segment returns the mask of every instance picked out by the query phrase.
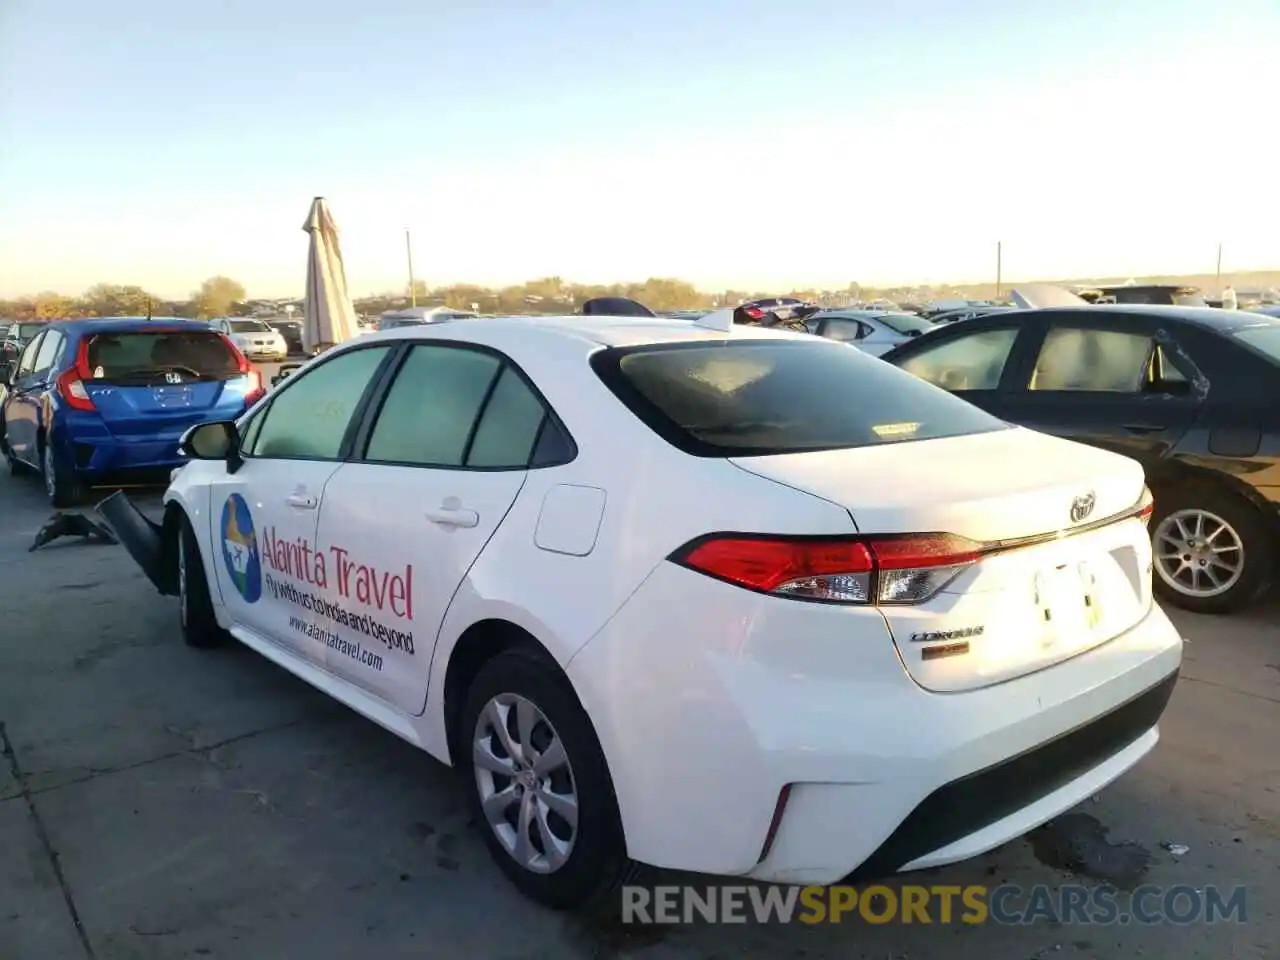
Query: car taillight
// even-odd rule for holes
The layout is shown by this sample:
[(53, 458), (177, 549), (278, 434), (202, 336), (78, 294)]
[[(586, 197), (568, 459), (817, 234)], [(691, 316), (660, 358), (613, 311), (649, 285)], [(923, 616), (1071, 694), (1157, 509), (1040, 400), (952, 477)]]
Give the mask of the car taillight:
[(78, 347), (75, 365), (56, 378), (56, 387), (59, 397), (72, 409), (88, 412), (96, 409), (84, 383), (92, 377), (88, 362), (88, 338), (81, 340)]
[(1144, 526), (1148, 526), (1152, 517), (1154, 509), (1154, 499), (1152, 491), (1148, 488), (1144, 488), (1143, 494), (1139, 504), (1137, 514)]
[(743, 311), (746, 316), (752, 320), (759, 320), (764, 317), (765, 311), (758, 307), (753, 305), (748, 305), (743, 307)]
[(240, 374), (247, 378), (247, 387), (245, 396), (246, 408), (251, 406), (264, 396), (266, 392), (260, 373), (255, 369), (247, 358), (227, 335), (219, 333), (217, 335), (224, 343), (236, 361)]
[(788, 538), (730, 534), (700, 538), (670, 557), (682, 566), (758, 592), (799, 599), (832, 603), (855, 603), (912, 604), (930, 599), (985, 553), (983, 546), (954, 535), (938, 534), (833, 539), (813, 537)]
[(248, 382), (245, 398), (247, 408), (251, 406), (264, 396), (267, 392), (259, 372), (255, 370), (250, 370), (246, 375)]

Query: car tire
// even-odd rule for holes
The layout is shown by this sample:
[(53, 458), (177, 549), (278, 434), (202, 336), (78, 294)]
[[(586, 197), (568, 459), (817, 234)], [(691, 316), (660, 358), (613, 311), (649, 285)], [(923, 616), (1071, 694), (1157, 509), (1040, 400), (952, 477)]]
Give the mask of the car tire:
[[(624, 835), (610, 774), (597, 737), (567, 678), (553, 662), (533, 651), (515, 649), (502, 652), (483, 666), (470, 686), (454, 737), (456, 765), (464, 780), (471, 814), (499, 868), (524, 895), (546, 906), (562, 910), (607, 908), (621, 885), (639, 871), (627, 857)], [(545, 778), (538, 765), (557, 741), (565, 762), (551, 766)], [(517, 747), (515, 759), (503, 744), (522, 740), (535, 748), (528, 754)], [(504, 811), (492, 798), (501, 794), (510, 798)], [(497, 723), (506, 719), (507, 740), (499, 735)], [(562, 814), (571, 808), (566, 800), (572, 798), (573, 824)], [(518, 718), (536, 721), (520, 732)], [(541, 800), (549, 794), (557, 796), (553, 807)], [(525, 845), (520, 840), (522, 824), (528, 831)]]
[(196, 534), (185, 513), (181, 513), (178, 526), (177, 545), (178, 587), (181, 631), (184, 642), (191, 647), (208, 649), (224, 645), (229, 635), (218, 625), (214, 611), (208, 580)]
[(1158, 596), (1172, 605), (1198, 613), (1221, 614), (1233, 613), (1257, 601), (1273, 582), (1277, 557), (1276, 530), (1263, 513), (1246, 499), (1227, 490), (1205, 484), (1190, 484), (1157, 490), (1151, 524), (1153, 551), (1153, 585)]
[(59, 462), (54, 444), (46, 437), (40, 444), (40, 472), (50, 504), (57, 510), (77, 506), (87, 498), (88, 490), (86, 486), (75, 474)]

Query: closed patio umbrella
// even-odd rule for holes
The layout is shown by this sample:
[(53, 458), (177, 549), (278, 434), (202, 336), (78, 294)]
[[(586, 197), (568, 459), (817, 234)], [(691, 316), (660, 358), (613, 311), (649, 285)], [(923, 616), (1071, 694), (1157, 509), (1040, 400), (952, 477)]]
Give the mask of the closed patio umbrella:
[(310, 236), (302, 336), (304, 351), (313, 354), (352, 338), (358, 334), (358, 325), (348, 291), (337, 227), (323, 197), (317, 197), (313, 201), (304, 229)]

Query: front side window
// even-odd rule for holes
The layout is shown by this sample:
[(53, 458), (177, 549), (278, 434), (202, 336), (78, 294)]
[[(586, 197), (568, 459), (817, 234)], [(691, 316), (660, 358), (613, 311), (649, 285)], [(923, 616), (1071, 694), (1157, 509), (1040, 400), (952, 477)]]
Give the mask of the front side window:
[(261, 418), (262, 422), (247, 452), (254, 457), (271, 458), (331, 460), (339, 457), (348, 427), (361, 399), (391, 347), (387, 345), (347, 351), (295, 376), (275, 396)]
[(998, 387), (1006, 364), (1014, 346), (1018, 331), (1014, 326), (976, 332), (951, 338), (940, 344), (913, 353), (899, 365), (902, 369), (924, 380), (950, 391), (994, 390)]
[(1155, 343), (1151, 336), (1127, 331), (1059, 326), (1049, 330), (1042, 345), (1029, 385), (1029, 390), (1119, 393), (1139, 393), (1147, 380)]
[(718, 457), (750, 456), (852, 448), (988, 432), (1008, 428), (1003, 422), (960, 399), (861, 352), (822, 341), (775, 340), (665, 345), (603, 350), (593, 356), (591, 364), (607, 387), (640, 419), (672, 445), (696, 456)]

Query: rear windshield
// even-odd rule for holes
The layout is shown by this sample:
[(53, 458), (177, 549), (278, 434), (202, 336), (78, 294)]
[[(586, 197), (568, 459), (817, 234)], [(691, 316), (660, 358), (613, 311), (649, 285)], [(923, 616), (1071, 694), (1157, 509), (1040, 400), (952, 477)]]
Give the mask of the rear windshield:
[(679, 449), (697, 456), (716, 457), (745, 456), (850, 448), (988, 432), (1008, 428), (1006, 424), (965, 401), (847, 345), (820, 341), (742, 341), (726, 343), (667, 344), (601, 351), (592, 357), (592, 365), (606, 385), (645, 423)]
[(1255, 350), (1265, 355), (1276, 362), (1280, 362), (1280, 324), (1272, 325), (1268, 324), (1243, 328), (1237, 331), (1234, 336)]
[(203, 331), (141, 331), (93, 335), (89, 338), (87, 349), (88, 364), (93, 380), (125, 384), (145, 384), (207, 380), (223, 380), (240, 376), (239, 362), (225, 341), (215, 333)]
[(229, 327), (233, 333), (271, 332), (272, 328), (262, 321), (251, 319), (233, 319), (228, 321)]

